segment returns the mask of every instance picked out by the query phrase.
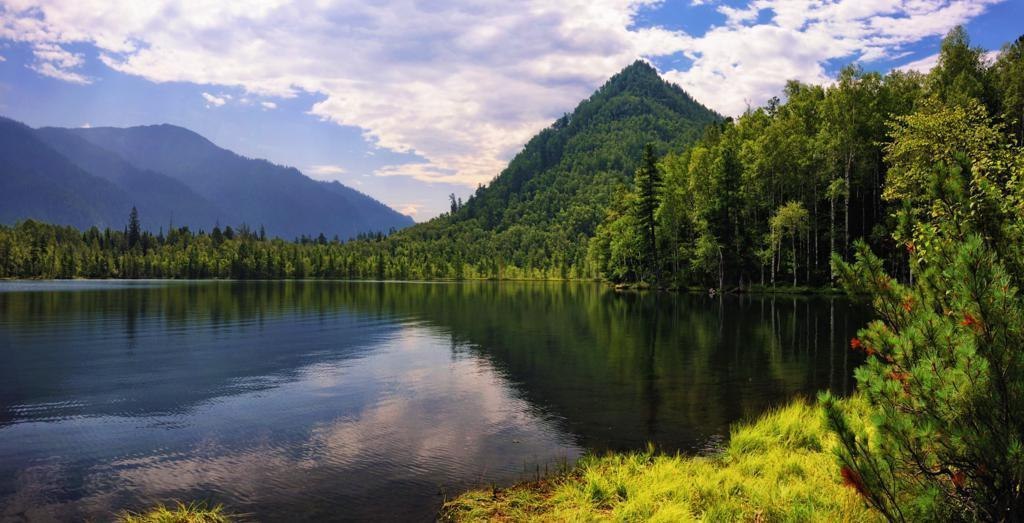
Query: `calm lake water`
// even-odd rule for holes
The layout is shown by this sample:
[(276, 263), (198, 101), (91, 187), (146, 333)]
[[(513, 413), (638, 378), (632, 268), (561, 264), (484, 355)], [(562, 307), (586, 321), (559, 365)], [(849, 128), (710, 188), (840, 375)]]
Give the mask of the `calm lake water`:
[(846, 349), (847, 341), (868, 318), (864, 309), (837, 298), (752, 297), (617, 293), (601, 285), (524, 283), (142, 282), (0, 282), (0, 521), (106, 519), (121, 508), (139, 509), (157, 501), (206, 499), (261, 520), (431, 520), (443, 499), (469, 487), (533, 478), (589, 451), (642, 448), (649, 441), (667, 451), (699, 452), (719, 444), (731, 424), (795, 397), (828, 388), (843, 393), (853, 390), (852, 369), (861, 362)]

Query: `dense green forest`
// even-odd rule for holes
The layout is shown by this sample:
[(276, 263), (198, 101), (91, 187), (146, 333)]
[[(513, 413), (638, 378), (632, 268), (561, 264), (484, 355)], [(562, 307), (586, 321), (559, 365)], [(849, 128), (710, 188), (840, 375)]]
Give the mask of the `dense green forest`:
[[(909, 207), (924, 210), (928, 203), (924, 189), (925, 174), (934, 162), (949, 161), (957, 153), (979, 162), (1009, 162), (1018, 153), (1024, 131), (1024, 38), (1004, 47), (994, 63), (986, 64), (983, 49), (972, 47), (964, 30), (958, 27), (944, 39), (938, 64), (929, 74), (894, 71), (885, 75), (848, 66), (831, 86), (816, 86), (792, 82), (785, 88), (785, 102), (777, 100), (708, 129), (698, 143), (638, 171), (636, 187), (617, 202), (591, 242), (586, 268), (612, 281), (638, 281), (712, 285), (729, 288), (781, 283), (823, 285), (833, 281), (829, 261), (832, 251), (848, 258), (854, 239), (863, 238), (886, 259), (888, 269), (908, 280), (907, 253), (895, 245), (890, 236), (899, 227), (894, 212)], [(643, 186), (655, 168), (662, 188), (656, 194)], [(649, 231), (649, 208), (656, 207), (654, 235)]]
[(733, 119), (723, 119), (659, 77), (654, 69), (641, 61), (626, 68), (575, 109), (533, 138), (498, 177), (464, 202), (452, 197), (450, 213), (389, 236), (370, 234), (345, 243), (325, 238), (273, 239), (244, 227), (195, 232), (183, 227), (153, 234), (141, 229), (79, 231), (30, 221), (0, 229), (0, 277), (336, 278), (432, 279), (449, 278), (592, 278), (663, 285), (747, 288), (753, 285), (828, 285), (834, 280), (829, 260), (833, 251), (848, 259), (855, 239), (864, 238), (884, 259), (887, 269), (904, 280), (911, 280), (908, 252), (891, 238), (900, 226), (895, 212), (907, 208), (924, 213), (928, 204), (922, 185), (931, 164), (963, 154), (976, 163), (1009, 162), (1018, 157), (1024, 132), (1024, 39), (1005, 46), (991, 64), (982, 49), (972, 46), (963, 28), (956, 28), (944, 39), (938, 64), (929, 74), (894, 71), (884, 75), (846, 66), (831, 86), (788, 83), (783, 96)]

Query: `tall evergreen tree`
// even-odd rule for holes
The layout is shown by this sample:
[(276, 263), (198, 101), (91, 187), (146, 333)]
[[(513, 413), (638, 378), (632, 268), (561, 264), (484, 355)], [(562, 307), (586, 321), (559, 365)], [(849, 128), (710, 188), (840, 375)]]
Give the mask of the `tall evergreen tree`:
[(141, 227), (138, 212), (135, 206), (133, 206), (130, 212), (127, 234), (127, 241), (129, 250), (130, 249), (134, 248), (139, 244), (141, 236)]
[(656, 156), (652, 144), (646, 144), (644, 148), (641, 163), (635, 174), (635, 184), (638, 197), (636, 203), (637, 218), (643, 240), (643, 249), (644, 271), (647, 277), (656, 283), (660, 280), (660, 271), (656, 235), (657, 223), (655, 214), (660, 204), (660, 192), (662, 185), (662, 178), (656, 162)]

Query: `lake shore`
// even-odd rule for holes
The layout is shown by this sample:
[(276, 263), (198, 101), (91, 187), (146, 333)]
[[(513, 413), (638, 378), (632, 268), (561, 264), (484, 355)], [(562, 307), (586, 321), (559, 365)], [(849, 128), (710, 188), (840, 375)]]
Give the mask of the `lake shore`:
[[(833, 451), (834, 436), (827, 430), (820, 407), (801, 399), (769, 412), (754, 421), (735, 425), (726, 448), (710, 456), (662, 455), (652, 450), (587, 457), (562, 474), (505, 488), (484, 488), (468, 491), (445, 503), (438, 515), (439, 521), (593, 521), (602, 520), (689, 521), (694, 519), (721, 521), (816, 521), (869, 522), (878, 520), (852, 488), (843, 484)], [(160, 521), (228, 522), (236, 519), (222, 508), (180, 504), (172, 509), (161, 505), (143, 513), (122, 513), (118, 520), (124, 523), (146, 523)]]
[(641, 282), (635, 283), (617, 283), (593, 279), (525, 278), (468, 278), (458, 279), (446, 278), (423, 280), (412, 279), (406, 280), (295, 278), (250, 279), (210, 278), (185, 279), (181, 278), (66, 278), (24, 278), (0, 277), (0, 281), (12, 282), (81, 281), (116, 281), (185, 282), (208, 281), (231, 282), (314, 282), (389, 283), (469, 283), (473, 282), (512, 283), (591, 283), (608, 286), (618, 291), (654, 291), (701, 294), (714, 290), (714, 294), (839, 296), (848, 294), (843, 289), (836, 287), (801, 286), (781, 285), (776, 286), (754, 285), (743, 288), (728, 288), (723, 291), (716, 289), (697, 286), (657, 286)]
[(687, 521), (696, 519), (720, 521), (876, 521), (877, 515), (869, 511), (854, 490), (842, 484), (839, 468), (832, 450), (836, 441), (827, 429), (819, 406), (799, 399), (782, 408), (767, 413), (753, 422), (735, 425), (725, 449), (711, 456), (660, 455), (652, 451), (610, 454), (584, 458), (571, 470), (559, 476), (500, 489), (488, 487), (467, 492), (446, 503), (438, 516), (442, 521), (581, 521), (610, 520)]

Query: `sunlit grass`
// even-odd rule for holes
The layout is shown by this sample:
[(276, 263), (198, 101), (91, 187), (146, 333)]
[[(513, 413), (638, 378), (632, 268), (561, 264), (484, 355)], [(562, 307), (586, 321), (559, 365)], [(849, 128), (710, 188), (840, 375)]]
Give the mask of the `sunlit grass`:
[(784, 408), (770, 412), (754, 422), (733, 427), (728, 447), (718, 455), (706, 457), (658, 455), (650, 451), (584, 458), (572, 472), (553, 479), (516, 486), (505, 490), (483, 489), (469, 492), (445, 504), (441, 519), (457, 521), (495, 520), (500, 521), (735, 521), (794, 521), (853, 522), (878, 520), (852, 490), (842, 485), (832, 448), (835, 443), (833, 436), (826, 430), (820, 409), (803, 401), (797, 401)]
[(126, 511), (118, 515), (116, 521), (120, 523), (228, 523), (238, 521), (237, 517), (227, 513), (221, 505), (209, 506), (203, 503), (193, 503), (185, 504), (178, 501), (172, 508), (162, 504), (140, 513)]

